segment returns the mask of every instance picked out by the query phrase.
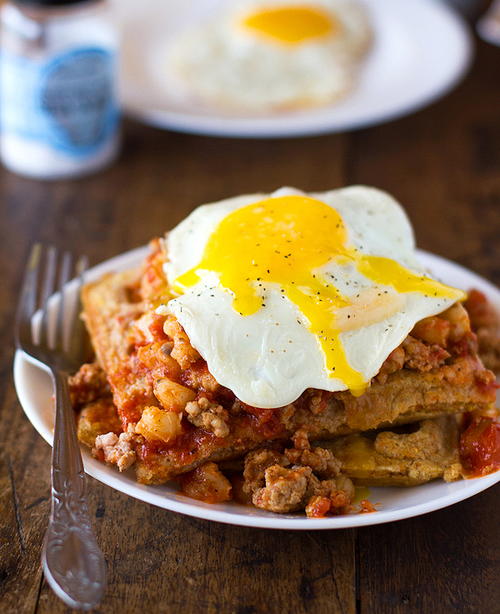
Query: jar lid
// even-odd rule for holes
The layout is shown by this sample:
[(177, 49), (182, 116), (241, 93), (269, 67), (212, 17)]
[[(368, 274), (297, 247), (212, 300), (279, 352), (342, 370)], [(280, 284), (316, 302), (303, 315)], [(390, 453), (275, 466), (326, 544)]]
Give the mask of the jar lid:
[(76, 4), (82, 4), (87, 3), (93, 0), (13, 0), (14, 4), (19, 6), (34, 7), (61, 7)]

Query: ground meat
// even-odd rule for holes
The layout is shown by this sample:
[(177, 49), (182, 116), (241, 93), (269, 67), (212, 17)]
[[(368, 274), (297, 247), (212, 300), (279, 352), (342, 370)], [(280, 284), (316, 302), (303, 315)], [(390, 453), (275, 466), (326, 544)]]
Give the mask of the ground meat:
[(129, 468), (136, 460), (136, 453), (134, 449), (134, 445), (136, 437), (133, 433), (121, 433), (118, 437), (115, 433), (111, 432), (106, 434), (97, 436), (93, 452), (96, 457), (102, 457), (105, 462), (112, 464), (116, 464), (119, 470), (123, 471)]
[[(297, 411), (297, 404), (291, 403), (286, 406), (281, 410), (281, 414), (280, 419), (283, 426), (287, 431), (291, 430), (296, 426), (295, 415)], [(303, 396), (307, 395), (308, 391), (306, 391)], [(307, 408), (307, 400), (305, 405)]]
[(303, 427), (295, 431), (291, 438), (293, 443), (296, 450), (309, 450), (310, 448), (308, 433), (306, 428)]
[(405, 351), (403, 347), (399, 346), (392, 351), (382, 365), (381, 369), (376, 377), (376, 379), (380, 384), (384, 384), (386, 382), (389, 375), (403, 368), (405, 363)]
[(417, 323), (408, 337), (387, 358), (375, 379), (378, 383), (383, 384), (387, 381), (388, 376), (404, 368), (421, 372), (428, 372), (438, 368), (444, 364), (451, 355), (462, 355), (476, 352), (474, 337), (471, 333), (468, 315), (462, 305), (457, 303), (439, 315), (425, 318)]
[(336, 479), (321, 482), (315, 493), (309, 500), (305, 508), (306, 516), (318, 518), (326, 516), (328, 513), (336, 515), (347, 513), (353, 500), (355, 492), (352, 481), (347, 477), (343, 475), (339, 475)]
[(167, 316), (163, 328), (165, 333), (174, 343), (171, 353), (172, 358), (178, 362), (182, 369), (188, 369), (192, 363), (194, 363), (200, 359), (200, 354), (192, 346), (184, 330), (174, 316)]
[(496, 373), (500, 373), (500, 316), (482, 292), (473, 289), (469, 292), (468, 297), (464, 305), (469, 315), (473, 331), (476, 333), (479, 346), (479, 354), (485, 366)]
[[(323, 515), (328, 512), (335, 513), (347, 506), (353, 498), (354, 490), (351, 481), (340, 473), (341, 465), (329, 450), (317, 447), (311, 448), (304, 429), (300, 429), (293, 437), (295, 447), (281, 451), (273, 449), (261, 449), (248, 454), (245, 461), (243, 492), (252, 495), (252, 502), (257, 507), (279, 513), (285, 513), (305, 509), (311, 504), (309, 515), (319, 514), (319, 510), (325, 510)], [(322, 501), (314, 498), (321, 497)]]
[(497, 374), (500, 374), (500, 335), (496, 332), (490, 329), (479, 329), (477, 333), (477, 337), (479, 345), (479, 354), (485, 366)]
[(423, 372), (427, 372), (440, 367), (450, 355), (445, 349), (440, 346), (434, 344), (430, 346), (410, 335), (403, 341), (402, 347), (405, 353), (405, 367)]
[(487, 298), (485, 294), (480, 291), (472, 288), (468, 293), (467, 299), (464, 303), (464, 306), (469, 315), (471, 326), (473, 330), (481, 328), (491, 328), (500, 326), (500, 316)]
[(243, 476), (239, 473), (231, 473), (229, 476), (232, 488), (231, 493), (233, 500), (243, 505), (251, 506), (252, 504), (251, 493), (247, 493), (244, 489), (244, 481)]
[(324, 479), (332, 478), (338, 475), (341, 469), (341, 465), (338, 460), (334, 457), (331, 451), (327, 449), (319, 447), (315, 447), (311, 449), (306, 429), (302, 428), (295, 432), (292, 438), (294, 448), (284, 450), (284, 456), (290, 464), (296, 465), (309, 466), (314, 472), (318, 476)]
[(341, 474), (334, 479), (329, 481), (330, 493), (330, 497), (332, 501), (332, 505), (336, 507), (343, 507), (344, 503), (341, 503), (340, 499), (348, 499), (348, 503), (351, 503), (355, 495), (355, 488), (350, 478), (345, 475)]
[[(290, 468), (286, 468), (279, 465), (274, 465), (265, 469), (265, 486), (256, 490), (253, 495), (252, 501), (255, 506), (266, 510), (278, 513), (286, 513), (305, 509), (309, 516), (313, 515), (312, 508), (316, 506), (320, 496), (322, 500), (323, 516), (327, 513), (342, 513), (346, 511), (354, 496), (354, 487), (350, 479), (345, 476), (339, 476), (333, 479), (320, 481), (314, 474), (310, 466), (294, 466)], [(328, 510), (326, 508), (324, 499), (328, 501)]]
[(227, 423), (229, 416), (228, 412), (219, 404), (211, 402), (205, 397), (201, 397), (197, 400), (188, 402), (185, 406), (185, 410), (188, 420), (196, 426), (212, 432), (218, 437), (226, 437), (229, 433), (229, 427)]
[(87, 404), (95, 401), (100, 398), (111, 395), (105, 372), (102, 369), (97, 362), (83, 364), (75, 375), (69, 377), (68, 381), (71, 401), (74, 408), (78, 409)]
[(327, 395), (321, 391), (315, 390), (311, 395), (309, 401), (309, 409), (313, 415), (317, 415), (321, 413), (326, 409), (327, 401)]
[(274, 465), (288, 466), (289, 462), (283, 454), (276, 450), (264, 448), (248, 453), (245, 458), (243, 475), (244, 479), (243, 491), (247, 493), (252, 493), (259, 488), (263, 487), (265, 482), (264, 475), (267, 468)]
[(313, 475), (311, 467), (300, 467), (289, 469), (278, 465), (274, 465), (265, 469), (265, 487), (256, 490), (253, 495), (252, 501), (255, 506), (266, 510), (278, 513), (285, 513), (304, 509), (308, 501), (313, 494), (318, 480)]
[(318, 447), (308, 450), (298, 450), (293, 448), (285, 450), (285, 456), (291, 465), (296, 465), (307, 466), (311, 468), (318, 477), (326, 479), (334, 477), (340, 473), (341, 465), (339, 461), (334, 457), (330, 450)]

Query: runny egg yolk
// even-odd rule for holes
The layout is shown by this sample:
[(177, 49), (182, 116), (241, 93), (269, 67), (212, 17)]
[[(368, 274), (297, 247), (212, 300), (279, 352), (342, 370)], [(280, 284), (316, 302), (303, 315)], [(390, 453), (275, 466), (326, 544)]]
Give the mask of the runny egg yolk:
[[(200, 281), (203, 271), (216, 272), (223, 288), (233, 293), (233, 308), (243, 316), (250, 316), (265, 306), (265, 289), (272, 284), (298, 308), (309, 331), (315, 335), (322, 349), (329, 376), (340, 379), (355, 394), (361, 394), (367, 385), (361, 373), (349, 366), (339, 334), (353, 329), (352, 324), (347, 329), (345, 311), (351, 309), (353, 317), (359, 316), (360, 327), (368, 324), (356, 312), (356, 298), (341, 295), (330, 277), (318, 270), (331, 261), (339, 265), (353, 265), (361, 273), (376, 284), (389, 287), (398, 307), (402, 298), (397, 293), (419, 292), (434, 297), (461, 299), (465, 296), (462, 292), (424, 276), (416, 274), (389, 258), (367, 255), (350, 246), (346, 227), (341, 216), (335, 209), (320, 201), (306, 196), (291, 195), (271, 198), (234, 210), (221, 221), (207, 241), (201, 262), (174, 281), (174, 291), (182, 293)], [(381, 310), (377, 307), (375, 321), (381, 321), (394, 313), (389, 304)], [(361, 299), (358, 311), (367, 311), (366, 300)], [(374, 294), (373, 287), (365, 291), (366, 297)], [(336, 319), (336, 312), (343, 315)]]
[(307, 40), (324, 36), (336, 32), (339, 24), (328, 14), (320, 9), (306, 6), (281, 6), (257, 11), (246, 16), (243, 21), (243, 25), (261, 35), (279, 42), (289, 44), (299, 44)]

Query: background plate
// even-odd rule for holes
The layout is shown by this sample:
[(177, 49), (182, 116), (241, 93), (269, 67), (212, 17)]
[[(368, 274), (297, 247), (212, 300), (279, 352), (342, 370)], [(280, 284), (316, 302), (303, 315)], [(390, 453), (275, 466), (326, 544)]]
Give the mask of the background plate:
[(204, 108), (175, 93), (175, 88), (169, 86), (163, 60), (169, 40), (187, 24), (230, 0), (198, 0), (192, 3), (181, 0), (113, 0), (113, 7), (122, 29), (121, 97), (126, 112), (145, 122), (163, 128), (186, 132), (229, 137), (286, 137), (343, 131), (379, 123), (413, 112), (442, 96), (458, 83), (468, 67), (472, 56), (471, 39), (467, 28), (459, 16), (436, 0), (362, 0), (370, 13), (376, 40), (360, 73), (359, 83), (348, 96), (337, 104), (308, 110), (256, 116), (227, 114)]
[[(289, 514), (279, 515), (235, 503), (207, 504), (190, 499), (178, 493), (174, 485), (147, 486), (136, 483), (132, 469), (123, 474), (91, 457), (88, 448), (81, 446), (86, 473), (115, 489), (145, 502), (174, 511), (204, 519), (245, 526), (265, 528), (305, 530), (346, 528), (384, 523), (419, 515), (442, 508), (472, 496), (500, 481), (500, 471), (484, 477), (450, 483), (438, 481), (411, 488), (371, 488), (369, 497), (372, 503), (380, 503), (377, 512), (366, 514), (356, 514), (320, 519), (309, 519), (304, 516)], [(14, 364), (14, 379), (18, 397), (27, 416), (35, 428), (48, 443), (52, 443), (54, 409), (52, 396), (53, 392), (49, 376), (40, 366), (18, 350)], [(421, 262), (437, 277), (449, 284), (465, 289), (475, 287), (485, 293), (500, 311), (500, 291), (490, 283), (465, 268), (437, 256), (424, 252), (419, 252)], [(105, 272), (123, 270), (138, 265), (148, 250), (144, 247), (123, 254), (100, 264), (88, 272), (88, 282), (98, 278)], [(71, 282), (68, 289), (74, 292), (77, 286)]]

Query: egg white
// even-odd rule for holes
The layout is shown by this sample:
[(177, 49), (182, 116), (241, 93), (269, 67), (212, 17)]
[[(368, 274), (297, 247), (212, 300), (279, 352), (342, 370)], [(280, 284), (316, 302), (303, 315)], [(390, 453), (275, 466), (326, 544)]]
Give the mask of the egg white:
[[(184, 30), (170, 44), (166, 60), (166, 69), (179, 88), (202, 103), (232, 111), (261, 112), (325, 104), (346, 93), (354, 83), (358, 60), (370, 45), (371, 33), (365, 8), (350, 0), (311, 0), (305, 3), (301, 0), (239, 0), (235, 2), (222, 2), (211, 18)], [(246, 13), (260, 9), (294, 5), (317, 7), (325, 11), (339, 23), (339, 31), (296, 44), (284, 44), (268, 40), (243, 27), (242, 22)]]
[[(266, 306), (250, 316), (241, 316), (232, 307), (233, 296), (221, 286), (215, 273), (206, 273), (196, 285), (160, 309), (173, 314), (184, 328), (192, 344), (207, 362), (208, 369), (219, 383), (231, 389), (240, 400), (252, 406), (267, 408), (281, 407), (296, 400), (307, 388), (335, 391), (347, 390), (342, 379), (330, 378), (325, 368), (323, 352), (315, 336), (307, 330), (307, 322), (294, 303), (282, 297), (278, 288), (270, 284), (262, 289)], [(424, 273), (416, 258), (414, 237), (411, 226), (402, 208), (391, 196), (374, 188), (356, 186), (347, 188), (309, 195), (335, 208), (341, 215), (348, 230), (349, 243), (363, 253), (391, 258), (415, 272)], [(435, 298), (416, 292), (399, 294), (401, 309), (379, 322), (340, 334), (347, 360), (368, 381), (377, 374), (384, 360), (405, 338), (419, 320), (441, 312), (454, 303), (453, 299)], [(271, 194), (245, 195), (198, 207), (166, 237), (169, 261), (165, 265), (165, 273), (170, 283), (200, 262), (208, 239), (222, 219), (234, 210), (270, 197), (303, 193), (291, 188), (283, 188)], [(319, 272), (335, 275), (337, 288), (347, 297), (376, 285), (350, 266), (327, 263)]]

